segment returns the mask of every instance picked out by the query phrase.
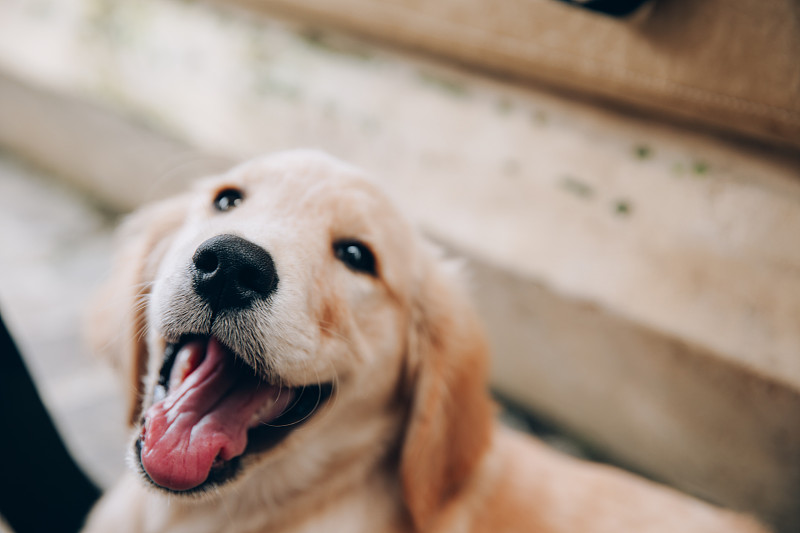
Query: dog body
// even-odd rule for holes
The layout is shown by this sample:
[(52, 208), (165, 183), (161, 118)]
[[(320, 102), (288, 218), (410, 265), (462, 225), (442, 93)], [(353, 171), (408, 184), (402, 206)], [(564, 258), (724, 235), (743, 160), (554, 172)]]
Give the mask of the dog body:
[(487, 347), (454, 265), (421, 241), (378, 189), (355, 169), (315, 152), (297, 151), (252, 161), (177, 198), (164, 201), (140, 212), (127, 225), (116, 270), (101, 296), (93, 326), (96, 345), (112, 357), (129, 380), (132, 424), (136, 427), (131, 472), (100, 502), (88, 521), (86, 532), (387, 532), (597, 533), (604, 532), (764, 532), (752, 521), (611, 468), (587, 464), (553, 452), (534, 439), (497, 426), (486, 387)]
[(249, 533), (253, 532), (310, 533), (314, 532), (349, 533), (363, 532), (406, 533), (417, 531), (472, 533), (613, 533), (625, 532), (674, 533), (762, 532), (766, 531), (748, 518), (723, 510), (612, 468), (589, 464), (566, 457), (529, 437), (498, 426), (494, 446), (473, 478), (426, 529), (415, 530), (407, 514), (396, 472), (386, 469), (353, 479), (350, 485), (339, 492), (328, 492), (330, 487), (323, 482), (295, 501), (269, 505), (257, 490), (244, 489), (204, 501), (185, 500), (159, 494), (144, 487), (139, 475), (130, 472), (104, 499), (93, 514), (86, 532), (153, 533)]

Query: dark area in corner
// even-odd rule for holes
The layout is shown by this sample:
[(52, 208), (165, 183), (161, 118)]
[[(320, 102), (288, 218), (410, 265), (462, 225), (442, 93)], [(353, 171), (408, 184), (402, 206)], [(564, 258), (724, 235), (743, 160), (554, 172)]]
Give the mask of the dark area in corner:
[(72, 459), (38, 394), (36, 387), (8, 330), (0, 317), (0, 427), (4, 429), (0, 443), (0, 502), (0, 513), (15, 533), (71, 533), (79, 531), (90, 508), (100, 495), (100, 491)]

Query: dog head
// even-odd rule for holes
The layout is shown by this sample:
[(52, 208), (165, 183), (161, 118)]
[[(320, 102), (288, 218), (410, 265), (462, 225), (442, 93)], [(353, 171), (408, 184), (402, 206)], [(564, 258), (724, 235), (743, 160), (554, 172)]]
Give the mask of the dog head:
[(299, 151), (253, 160), (180, 196), (143, 209), (126, 223), (114, 272), (103, 291), (93, 319), (94, 343), (115, 358), (128, 378), (131, 422), (136, 429), (133, 459), (146, 481), (159, 489), (186, 496), (210, 490), (219, 495), (235, 484), (259, 487), (258, 493), (276, 502), (317, 490), (321, 482), (354, 481), (371, 469), (384, 468), (396, 475), (410, 519), (420, 528), (434, 518), (469, 477), (489, 443), (491, 410), (485, 387), (486, 349), (478, 322), (450, 268), (412, 230), (378, 188), (356, 170), (320, 153)]

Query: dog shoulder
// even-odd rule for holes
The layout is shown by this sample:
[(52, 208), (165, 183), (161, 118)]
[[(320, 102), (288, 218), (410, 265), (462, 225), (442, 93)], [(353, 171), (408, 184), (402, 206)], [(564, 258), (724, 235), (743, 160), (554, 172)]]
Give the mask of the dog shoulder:
[(103, 497), (90, 513), (81, 533), (105, 533), (112, 531), (119, 533), (144, 533), (144, 525), (142, 520), (144, 505), (145, 492), (136, 476), (133, 472), (127, 472), (120, 481), (105, 493)]
[(566, 533), (578, 531), (586, 533), (615, 533), (621, 531), (636, 531), (640, 533), (667, 533), (677, 531), (689, 533), (768, 533), (766, 529), (751, 518), (720, 508), (615, 468), (569, 457), (534, 438), (498, 425), (494, 433), (492, 447), (481, 469), (476, 475), (458, 511), (453, 512), (452, 524), (463, 524), (455, 529), (472, 532), (489, 531), (493, 533)]

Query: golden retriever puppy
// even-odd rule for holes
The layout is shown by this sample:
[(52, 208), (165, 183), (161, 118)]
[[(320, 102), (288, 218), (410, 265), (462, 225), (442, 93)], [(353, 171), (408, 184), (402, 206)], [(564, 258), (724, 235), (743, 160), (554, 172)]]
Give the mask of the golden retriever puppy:
[(124, 228), (115, 271), (101, 296), (93, 322), (96, 345), (109, 352), (128, 376), (134, 432), (130, 452), (131, 472), (103, 498), (88, 520), (87, 532), (224, 532), (228, 533), (289, 532), (488, 532), (493, 533), (764, 532), (755, 522), (614, 469), (567, 458), (529, 437), (502, 428), (493, 419), (493, 406), (486, 389), (487, 347), (478, 321), (453, 268), (417, 236), (379, 189), (358, 171), (321, 153), (297, 151), (250, 161), (178, 197), (144, 208)]

